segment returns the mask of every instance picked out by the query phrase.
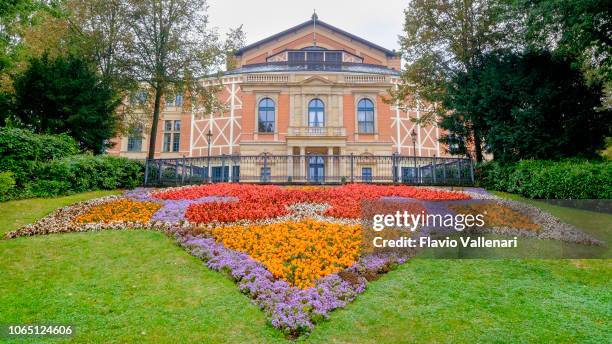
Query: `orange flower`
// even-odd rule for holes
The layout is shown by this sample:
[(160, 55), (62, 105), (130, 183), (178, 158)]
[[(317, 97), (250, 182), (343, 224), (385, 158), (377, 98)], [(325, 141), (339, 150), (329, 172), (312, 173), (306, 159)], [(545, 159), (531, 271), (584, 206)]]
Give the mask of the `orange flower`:
[(248, 254), (254, 259), (262, 263), (277, 278), (282, 278), (291, 284), (300, 288), (307, 288), (313, 286), (315, 281), (329, 274), (335, 273), (354, 264), (359, 257), (362, 231), (359, 225), (346, 225), (310, 220), (306, 220), (299, 222), (286, 222), (274, 224), (243, 226), (232, 226), (215, 228), (212, 233), (216, 240), (222, 242), (225, 246)]
[(101, 222), (105, 223), (118, 222), (137, 222), (144, 223), (148, 222), (154, 213), (161, 208), (161, 204), (154, 202), (144, 202), (121, 199), (92, 207), (85, 213), (78, 216), (74, 219), (74, 223), (96, 223)]

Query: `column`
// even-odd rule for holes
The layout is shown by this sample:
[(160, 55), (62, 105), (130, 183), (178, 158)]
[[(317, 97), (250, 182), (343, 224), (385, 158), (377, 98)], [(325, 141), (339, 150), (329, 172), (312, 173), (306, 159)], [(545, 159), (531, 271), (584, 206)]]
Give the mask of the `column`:
[(286, 162), (287, 174), (287, 180), (291, 179), (293, 181), (294, 164), (293, 159), (293, 147), (288, 147), (287, 150), (287, 158)]
[(304, 180), (303, 181), (307, 180), (306, 162), (306, 158), (305, 156), (306, 152), (305, 151), (305, 147), (301, 146), (303, 147), (300, 147), (300, 179)]
[(326, 181), (330, 182), (335, 180), (336, 174), (335, 176), (333, 165), (333, 147), (328, 147), (328, 155), (327, 159), (328, 163), (326, 167), (327, 171), (326, 172)]

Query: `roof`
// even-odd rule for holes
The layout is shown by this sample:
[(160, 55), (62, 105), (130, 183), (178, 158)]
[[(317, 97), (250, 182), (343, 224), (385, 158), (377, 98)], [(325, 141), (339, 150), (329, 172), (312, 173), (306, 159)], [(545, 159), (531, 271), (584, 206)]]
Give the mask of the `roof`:
[(313, 15), (311, 19), (303, 23), (256, 42), (246, 46), (236, 51), (235, 55), (239, 56), (243, 54), (244, 52), (262, 45), (309, 26), (313, 26), (316, 21), (316, 25), (324, 27), (328, 29), (339, 33), (374, 49), (384, 52), (388, 56), (398, 56), (397, 52), (385, 48), (357, 36), (338, 28), (318, 19), (319, 16)]

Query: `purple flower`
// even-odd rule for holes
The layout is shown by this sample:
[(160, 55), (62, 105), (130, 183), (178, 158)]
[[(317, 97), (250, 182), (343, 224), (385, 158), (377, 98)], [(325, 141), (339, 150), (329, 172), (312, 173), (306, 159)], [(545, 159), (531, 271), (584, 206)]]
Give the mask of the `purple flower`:
[[(317, 281), (314, 287), (305, 290), (290, 286), (285, 280), (275, 280), (272, 274), (260, 263), (252, 259), (246, 254), (229, 249), (218, 243), (212, 238), (188, 236), (184, 237), (178, 236), (180, 244), (193, 255), (203, 260), (208, 267), (215, 270), (227, 272), (237, 283), (240, 291), (250, 296), (255, 304), (263, 310), (269, 317), (272, 325), (291, 335), (295, 336), (309, 332), (317, 321), (327, 318), (331, 310), (343, 307), (354, 300), (356, 296), (365, 290), (367, 281), (362, 277), (358, 277), (358, 282), (352, 284), (344, 280), (337, 274), (332, 274), (324, 277)], [(376, 270), (390, 263), (383, 257), (361, 258), (359, 264), (363, 267), (356, 266), (350, 271), (367, 270)]]
[(158, 202), (164, 205), (152, 216), (151, 221), (159, 221), (165, 223), (177, 223), (185, 221), (185, 213), (189, 205), (196, 203), (217, 202), (234, 202), (238, 200), (236, 197), (222, 196), (209, 196), (191, 200), (161, 200), (152, 196), (154, 189), (140, 188), (124, 192), (125, 197), (133, 200)]

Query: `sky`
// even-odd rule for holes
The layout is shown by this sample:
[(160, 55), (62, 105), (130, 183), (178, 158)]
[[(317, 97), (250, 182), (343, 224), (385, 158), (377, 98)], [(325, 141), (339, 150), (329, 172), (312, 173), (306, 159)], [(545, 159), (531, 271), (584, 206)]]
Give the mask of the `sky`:
[(221, 33), (225, 33), (229, 28), (238, 27), (241, 23), (246, 34), (246, 43), (250, 44), (309, 20), (315, 8), (320, 20), (356, 35), (386, 48), (399, 50), (398, 37), (401, 33), (403, 25), (403, 10), (407, 7), (409, 0), (312, 0), (306, 1), (284, 0), (208, 0), (209, 10), (209, 20), (211, 25), (219, 28)]

